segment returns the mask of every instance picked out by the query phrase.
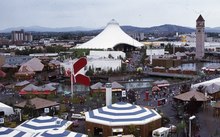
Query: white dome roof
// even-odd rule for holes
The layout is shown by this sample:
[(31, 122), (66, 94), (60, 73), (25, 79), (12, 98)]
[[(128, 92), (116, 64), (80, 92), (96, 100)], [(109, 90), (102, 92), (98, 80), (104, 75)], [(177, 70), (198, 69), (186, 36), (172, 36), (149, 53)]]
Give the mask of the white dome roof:
[(94, 38), (87, 42), (75, 48), (86, 49), (106, 49), (110, 48), (113, 49), (116, 45), (121, 44), (125, 44), (130, 45), (135, 47), (139, 47), (143, 46), (143, 44), (134, 39), (127, 34), (122, 30), (117, 22), (113, 19), (107, 24), (107, 25), (103, 31), (98, 35)]

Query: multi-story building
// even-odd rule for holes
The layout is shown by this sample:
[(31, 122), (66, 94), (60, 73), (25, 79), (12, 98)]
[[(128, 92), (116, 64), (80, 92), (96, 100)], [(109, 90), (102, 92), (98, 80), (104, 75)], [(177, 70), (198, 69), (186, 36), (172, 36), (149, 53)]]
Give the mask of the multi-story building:
[(33, 37), (31, 33), (24, 32), (24, 30), (22, 29), (19, 31), (13, 31), (11, 32), (12, 38), (12, 40), (14, 43), (19, 42), (29, 42), (33, 41)]
[(144, 33), (140, 33), (128, 32), (128, 35), (135, 39), (139, 41), (141, 41), (145, 39), (145, 34)]
[(5, 64), (12, 65), (20, 66), (22, 64), (33, 58), (34, 57), (28, 56), (21, 56), (9, 55), (11, 56), (5, 55), (7, 56), (3, 55), (0, 55), (0, 67)]

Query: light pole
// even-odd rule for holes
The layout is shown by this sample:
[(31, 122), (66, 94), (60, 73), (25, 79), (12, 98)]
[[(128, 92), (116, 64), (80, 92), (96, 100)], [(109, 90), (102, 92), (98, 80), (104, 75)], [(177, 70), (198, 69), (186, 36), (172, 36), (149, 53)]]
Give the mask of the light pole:
[(173, 43), (173, 56), (175, 53), (175, 45)]
[(191, 121), (197, 117), (193, 115), (194, 116), (189, 117), (189, 137), (191, 137)]

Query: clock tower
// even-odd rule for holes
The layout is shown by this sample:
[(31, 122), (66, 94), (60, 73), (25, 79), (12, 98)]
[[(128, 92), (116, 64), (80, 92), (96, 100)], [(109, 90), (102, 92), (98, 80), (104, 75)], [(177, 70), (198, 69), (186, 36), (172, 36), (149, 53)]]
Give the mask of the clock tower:
[(205, 21), (201, 15), (197, 18), (196, 23), (196, 57), (195, 55), (196, 59), (202, 59), (204, 56), (205, 55), (204, 48), (205, 42), (204, 44), (205, 40), (205, 30), (204, 32), (205, 26)]

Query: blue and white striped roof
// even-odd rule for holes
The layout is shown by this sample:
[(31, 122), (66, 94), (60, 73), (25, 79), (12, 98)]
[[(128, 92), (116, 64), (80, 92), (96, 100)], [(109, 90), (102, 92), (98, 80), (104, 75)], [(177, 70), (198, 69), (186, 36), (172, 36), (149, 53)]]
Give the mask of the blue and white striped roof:
[(40, 133), (39, 133), (33, 136), (34, 137), (88, 137), (87, 135), (79, 133), (69, 131), (65, 130), (64, 130), (52, 129), (54, 130), (50, 130)]
[(11, 128), (1, 127), (0, 130), (0, 137), (31, 137), (32, 135), (33, 134), (29, 133), (22, 131), (16, 130)]
[(28, 120), (23, 123), (15, 128), (16, 129), (21, 131), (25, 131), (31, 133), (37, 133), (42, 132), (53, 129), (62, 129), (64, 130), (68, 128), (73, 122), (64, 120), (56, 117), (44, 116), (39, 116), (39, 117), (31, 119), (32, 120)]
[(153, 121), (161, 118), (161, 117), (155, 110), (135, 105), (130, 104), (128, 103), (120, 102), (114, 104), (90, 111), (89, 111), (85, 113), (87, 123), (88, 122), (111, 126), (115, 126), (134, 125), (141, 125), (146, 124)]

